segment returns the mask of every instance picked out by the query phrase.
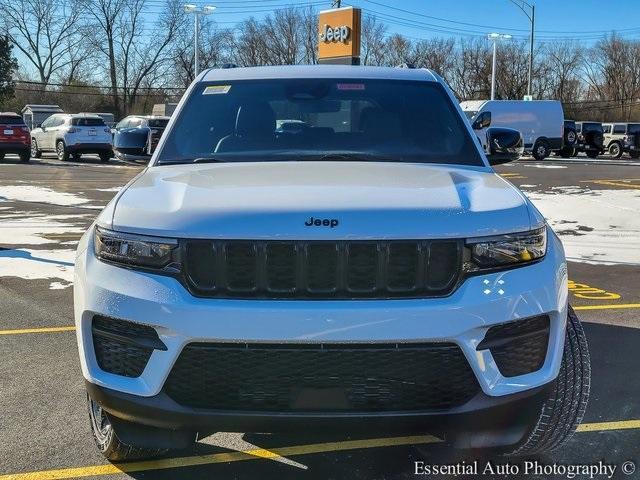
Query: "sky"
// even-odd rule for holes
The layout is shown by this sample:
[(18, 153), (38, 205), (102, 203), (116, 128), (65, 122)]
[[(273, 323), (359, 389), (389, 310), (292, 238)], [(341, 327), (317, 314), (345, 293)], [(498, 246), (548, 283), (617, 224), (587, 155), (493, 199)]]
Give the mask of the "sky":
[[(343, 0), (343, 6), (352, 5), (362, 8), (364, 14), (374, 15), (389, 25), (389, 31), (398, 32), (413, 38), (429, 38), (435, 36), (455, 36), (459, 37), (484, 36), (490, 32), (508, 33), (517, 38), (528, 38), (529, 21), (523, 12), (509, 0)], [(541, 41), (554, 41), (565, 38), (591, 44), (608, 32), (616, 30), (625, 38), (640, 39), (640, 0), (611, 0), (607, 2), (592, 0), (526, 0), (536, 5), (536, 34)], [(221, 27), (228, 27), (253, 15), (259, 18), (278, 8), (311, 4), (317, 10), (330, 8), (331, 0), (196, 0), (197, 5), (217, 5), (214, 18)]]

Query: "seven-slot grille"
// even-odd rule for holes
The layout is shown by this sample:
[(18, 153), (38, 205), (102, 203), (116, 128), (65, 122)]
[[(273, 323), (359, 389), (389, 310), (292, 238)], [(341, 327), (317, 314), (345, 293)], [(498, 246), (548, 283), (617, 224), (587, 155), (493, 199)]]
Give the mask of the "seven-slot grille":
[(262, 298), (376, 298), (444, 296), (452, 292), (459, 277), (462, 261), (462, 242), (454, 240), (334, 241), (298, 241), (192, 240), (186, 242), (184, 259), (187, 281), (193, 293), (200, 296), (231, 298), (257, 297)]

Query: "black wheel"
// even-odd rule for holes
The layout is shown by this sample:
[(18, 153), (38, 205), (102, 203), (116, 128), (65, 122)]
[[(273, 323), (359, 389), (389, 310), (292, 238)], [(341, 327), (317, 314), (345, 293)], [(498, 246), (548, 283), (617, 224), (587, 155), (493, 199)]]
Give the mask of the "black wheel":
[(594, 159), (597, 158), (600, 152), (596, 150), (588, 150), (587, 152), (586, 150), (586, 155), (590, 158)]
[(36, 158), (41, 158), (42, 152), (38, 148), (37, 141), (34, 139), (32, 139), (31, 144), (31, 157)]
[(75, 161), (77, 162), (81, 160), (81, 154), (79, 153), (74, 153), (70, 155), (71, 160)]
[(107, 413), (100, 406), (100, 405), (87, 396), (88, 407), (91, 427), (95, 443), (100, 451), (109, 461), (118, 462), (148, 458), (152, 458), (163, 454), (168, 450), (162, 449), (149, 449), (137, 447), (120, 441)]
[(550, 154), (550, 148), (548, 142), (545, 140), (538, 140), (535, 144), (533, 148), (532, 155), (536, 160), (541, 161), (548, 157)]
[(636, 159), (640, 158), (640, 152), (630, 152), (629, 154), (631, 158)]
[(56, 152), (57, 156), (60, 161), (68, 161), (70, 157), (70, 154), (62, 140), (59, 140), (56, 144)]
[(620, 158), (622, 155), (623, 151), (619, 142), (613, 142), (608, 146), (608, 151), (609, 155), (615, 158)]
[(29, 162), (30, 158), (30, 150), (25, 150), (19, 154), (20, 161), (24, 163), (25, 163)]
[(100, 160), (102, 163), (106, 163), (109, 162), (112, 156), (112, 153), (110, 152), (104, 152), (100, 154)]
[(572, 152), (571, 153), (571, 157), (577, 157), (579, 152), (577, 148), (573, 148)]
[(552, 451), (559, 448), (569, 440), (582, 420), (585, 412), (589, 396), (591, 375), (589, 351), (586, 336), (579, 319), (571, 307), (569, 307), (563, 357), (559, 374), (553, 384), (548, 397), (543, 403), (536, 422), (529, 434), (510, 454), (515, 455), (529, 455)]

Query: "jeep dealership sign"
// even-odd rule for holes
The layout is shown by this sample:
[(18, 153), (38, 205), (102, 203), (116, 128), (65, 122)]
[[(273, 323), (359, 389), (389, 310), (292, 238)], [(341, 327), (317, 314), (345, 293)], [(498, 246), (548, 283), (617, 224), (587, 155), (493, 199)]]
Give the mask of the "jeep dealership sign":
[(358, 64), (360, 55), (360, 36), (361, 14), (361, 9), (350, 7), (335, 9), (323, 11), (319, 13), (318, 29), (319, 40), (318, 45), (318, 57), (319, 63), (325, 63)]

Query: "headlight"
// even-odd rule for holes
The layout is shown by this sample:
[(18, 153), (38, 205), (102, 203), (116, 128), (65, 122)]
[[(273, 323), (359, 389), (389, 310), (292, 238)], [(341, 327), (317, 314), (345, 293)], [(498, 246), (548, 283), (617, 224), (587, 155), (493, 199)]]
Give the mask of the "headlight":
[(179, 271), (179, 263), (176, 263), (174, 256), (178, 243), (176, 239), (138, 235), (112, 231), (97, 227), (95, 231), (94, 246), (96, 255), (99, 259), (129, 266), (133, 266), (170, 271)]
[(492, 237), (473, 239), (467, 241), (470, 253), (465, 264), (465, 270), (470, 272), (531, 262), (543, 257), (546, 253), (547, 235), (546, 226), (528, 232), (503, 235)]

